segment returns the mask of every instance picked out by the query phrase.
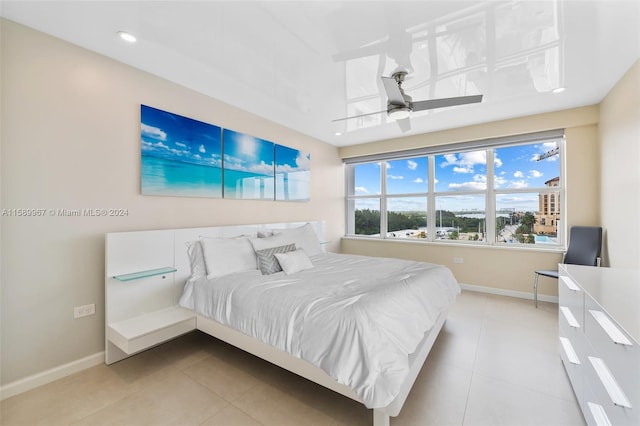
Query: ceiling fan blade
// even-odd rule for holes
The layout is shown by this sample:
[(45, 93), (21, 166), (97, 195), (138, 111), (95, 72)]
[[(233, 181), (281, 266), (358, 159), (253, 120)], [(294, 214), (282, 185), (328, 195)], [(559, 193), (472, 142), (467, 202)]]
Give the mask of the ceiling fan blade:
[(420, 111), (445, 107), (461, 105), (481, 102), (484, 95), (473, 95), (471, 96), (467, 96), (437, 99), (413, 102), (413, 112)]
[(395, 105), (406, 105), (406, 103), (395, 78), (387, 77), (381, 77), (381, 78), (385, 88), (386, 94), (387, 92), (388, 102)]
[(384, 111), (380, 111), (368, 113), (352, 116), (336, 119), (332, 120), (332, 122), (334, 122), (346, 120), (350, 119), (363, 117), (373, 115), (384, 113), (387, 113), (387, 110), (382, 110)]
[(411, 130), (411, 125), (410, 118), (407, 117), (407, 118), (396, 120), (402, 132), (406, 132), (410, 130)]

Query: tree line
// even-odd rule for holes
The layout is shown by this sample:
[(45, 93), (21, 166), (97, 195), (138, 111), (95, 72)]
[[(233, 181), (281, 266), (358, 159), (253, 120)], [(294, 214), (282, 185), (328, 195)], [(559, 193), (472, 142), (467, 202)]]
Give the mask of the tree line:
[[(449, 238), (457, 239), (460, 233), (471, 233), (482, 234), (486, 232), (484, 218), (457, 217), (453, 212), (436, 210), (436, 227), (452, 228), (456, 231), (449, 234)], [(520, 243), (534, 243), (533, 226), (537, 222), (533, 213), (528, 212), (523, 215), (514, 214), (510, 217), (498, 217), (496, 221), (496, 236), (500, 234), (508, 224), (518, 224), (514, 236)], [(425, 228), (427, 224), (427, 216), (425, 212), (397, 212), (387, 211), (388, 232), (395, 232), (403, 230)], [(372, 235), (380, 233), (380, 211), (368, 209), (355, 210), (355, 233), (362, 235)]]

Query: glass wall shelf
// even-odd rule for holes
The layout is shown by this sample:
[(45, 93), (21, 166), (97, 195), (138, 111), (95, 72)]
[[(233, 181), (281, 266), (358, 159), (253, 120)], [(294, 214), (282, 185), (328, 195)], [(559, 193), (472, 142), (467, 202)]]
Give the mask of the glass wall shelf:
[(126, 274), (116, 275), (112, 277), (119, 281), (128, 281), (150, 277), (159, 275), (172, 273), (177, 271), (177, 269), (172, 267), (164, 267), (155, 269), (147, 270)]

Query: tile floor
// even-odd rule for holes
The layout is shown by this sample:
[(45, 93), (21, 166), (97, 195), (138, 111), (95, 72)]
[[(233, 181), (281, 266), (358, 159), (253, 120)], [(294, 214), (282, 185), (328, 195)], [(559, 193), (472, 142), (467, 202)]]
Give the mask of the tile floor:
[[(361, 405), (254, 357), (199, 332), (195, 332), (111, 366), (100, 365), (6, 400), (0, 404), (0, 422), (2, 426), (26, 425), (275, 425), (371, 425), (373, 415)], [(584, 425), (583, 420), (558, 354), (557, 321), (557, 305), (542, 302), (537, 310), (531, 301), (464, 291), (456, 303), (399, 416), (391, 419), (391, 426), (408, 425)]]

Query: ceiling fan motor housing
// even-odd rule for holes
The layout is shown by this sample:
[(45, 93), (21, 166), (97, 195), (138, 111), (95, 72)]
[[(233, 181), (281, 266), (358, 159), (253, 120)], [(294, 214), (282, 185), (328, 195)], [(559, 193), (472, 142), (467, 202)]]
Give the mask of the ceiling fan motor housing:
[(398, 71), (391, 76), (396, 80), (401, 96), (404, 100), (403, 104), (398, 103), (389, 101), (387, 104), (387, 112), (389, 117), (396, 119), (402, 119), (408, 117), (412, 111), (412, 97), (406, 94), (402, 88), (402, 84), (407, 73), (408, 72), (402, 71)]

